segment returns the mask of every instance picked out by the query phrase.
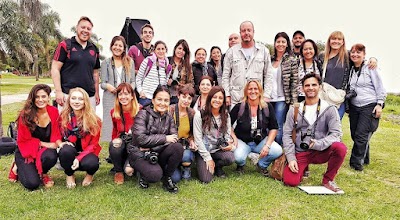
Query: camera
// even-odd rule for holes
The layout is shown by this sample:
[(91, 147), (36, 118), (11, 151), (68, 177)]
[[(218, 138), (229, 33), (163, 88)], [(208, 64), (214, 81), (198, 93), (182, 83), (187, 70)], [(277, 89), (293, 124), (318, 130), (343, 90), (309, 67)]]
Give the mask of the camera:
[(120, 137), (125, 143), (128, 143), (132, 141), (132, 134), (129, 134), (124, 132), (124, 133), (121, 134)]
[(257, 143), (261, 142), (262, 138), (262, 133), (261, 129), (258, 129), (253, 132), (253, 137), (252, 137), (256, 143)]
[(148, 163), (155, 165), (153, 164), (157, 164), (158, 160), (158, 154), (157, 152), (147, 151), (145, 152), (144, 153), (144, 159), (148, 161), (150, 162)]
[(303, 141), (300, 145), (300, 148), (304, 150), (308, 150), (310, 148), (308, 143), (304, 142)]
[(356, 97), (357, 95), (356, 91), (352, 89), (353, 90), (349, 90), (346, 94), (345, 98), (348, 99), (350, 99)]
[(184, 149), (189, 149), (190, 144), (188, 140), (185, 138), (181, 138), (177, 141), (182, 145)]
[(216, 146), (217, 144), (217, 147), (222, 149), (223, 148), (227, 147), (229, 145), (227, 141), (223, 138), (218, 138), (217, 141)]

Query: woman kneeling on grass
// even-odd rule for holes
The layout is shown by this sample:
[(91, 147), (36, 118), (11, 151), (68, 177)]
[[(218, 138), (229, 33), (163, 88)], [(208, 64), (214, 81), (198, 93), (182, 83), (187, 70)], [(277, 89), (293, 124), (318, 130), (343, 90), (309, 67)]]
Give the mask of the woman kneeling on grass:
[(169, 114), (173, 117), (178, 131), (178, 138), (184, 149), (182, 161), (182, 173), (178, 168), (178, 171), (174, 173), (173, 178), (173, 182), (178, 182), (182, 178), (188, 181), (191, 177), (191, 169), (190, 167), (194, 158), (194, 154), (193, 152), (197, 151), (197, 147), (194, 142), (193, 135), (193, 119), (195, 112), (190, 106), (190, 105), (195, 94), (195, 90), (191, 84), (186, 84), (180, 86), (178, 90), (178, 103), (170, 106)]
[(170, 98), (168, 87), (163, 86), (159, 86), (155, 91), (153, 95), (152, 104), (139, 111), (135, 118), (135, 122), (132, 129), (133, 135), (133, 139), (132, 144), (128, 146), (129, 162), (139, 175), (139, 186), (145, 189), (149, 187), (149, 183), (159, 182), (162, 177), (163, 188), (169, 192), (174, 193), (178, 193), (178, 188), (172, 180), (171, 176), (177, 168), (181, 162), (184, 150), (182, 146), (178, 141), (177, 130), (173, 119), (168, 113)]
[(50, 188), (55, 184), (47, 173), (57, 162), (57, 153), (56, 149), (61, 143), (61, 137), (59, 129), (58, 116), (59, 118), (58, 110), (54, 107), (49, 105), (51, 89), (48, 85), (42, 84), (38, 84), (33, 87), (30, 92), (24, 106), (19, 115), (18, 122), (18, 136), (17, 140), (18, 148), (15, 153), (15, 161), (12, 166), (9, 175), (9, 180), (14, 183), (19, 179), (24, 187), (30, 190), (36, 190), (42, 182), (46, 188)]
[(124, 180), (124, 176), (123, 171), (125, 164), (125, 171), (128, 176), (133, 176), (133, 169), (127, 161), (127, 151), (126, 146), (131, 143), (132, 139), (132, 135), (131, 128), (134, 123), (134, 118), (137, 114), (139, 110), (139, 105), (136, 99), (135, 93), (131, 85), (127, 83), (121, 83), (116, 89), (116, 95), (114, 108), (110, 112), (112, 120), (112, 140), (109, 146), (109, 153), (113, 163), (115, 172), (114, 178), (114, 182), (118, 185), (123, 184)]
[(213, 87), (208, 95), (205, 106), (205, 110), (196, 112), (193, 124), (193, 130), (195, 142), (198, 147), (198, 153), (196, 153), (196, 161), (199, 178), (201, 182), (208, 183), (212, 180), (214, 172), (217, 177), (226, 177), (225, 173), (222, 168), (230, 165), (235, 161), (233, 152), (232, 151), (237, 142), (236, 143), (236, 138), (231, 136), (231, 126), (230, 119), (226, 104), (225, 92), (222, 87), (217, 86)]
[(282, 154), (282, 149), (280, 145), (273, 140), (276, 138), (278, 131), (278, 124), (275, 116), (275, 112), (271, 104), (265, 103), (262, 96), (263, 92), (262, 86), (259, 81), (254, 80), (250, 80), (246, 85), (244, 89), (244, 101), (236, 105), (235, 106), (230, 113), (232, 125), (236, 121), (235, 133), (238, 139), (238, 146), (234, 153), (238, 172), (243, 174), (247, 156), (251, 152), (260, 154), (257, 166), (261, 174), (265, 176), (269, 176), (267, 168), (274, 160)]
[(67, 188), (73, 188), (76, 186), (74, 174), (76, 170), (86, 171), (87, 173), (82, 183), (82, 186), (89, 186), (93, 180), (93, 176), (99, 167), (99, 160), (98, 156), (101, 150), (99, 142), (101, 127), (101, 121), (90, 104), (89, 97), (87, 93), (81, 88), (75, 88), (70, 90), (66, 105), (60, 114), (61, 130), (64, 140), (66, 143), (60, 146), (59, 156), (61, 165), (63, 168), (66, 175), (66, 184)]

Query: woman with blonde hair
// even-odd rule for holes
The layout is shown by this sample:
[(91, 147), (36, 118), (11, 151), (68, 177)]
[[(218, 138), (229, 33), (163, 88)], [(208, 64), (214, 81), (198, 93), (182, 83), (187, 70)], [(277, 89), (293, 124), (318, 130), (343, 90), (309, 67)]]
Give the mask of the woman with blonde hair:
[(238, 140), (238, 144), (237, 148), (234, 152), (238, 172), (243, 174), (247, 156), (252, 152), (260, 154), (260, 158), (257, 164), (257, 166), (261, 174), (268, 177), (268, 166), (278, 157), (282, 154), (282, 147), (277, 143), (274, 140), (278, 132), (278, 125), (272, 105), (269, 103), (265, 103), (263, 99), (263, 91), (261, 83), (256, 80), (249, 80), (244, 89), (244, 101), (236, 105), (230, 112), (231, 120), (231, 124), (237, 123), (234, 131)]
[(127, 161), (127, 145), (132, 142), (132, 133), (131, 128), (134, 123), (134, 119), (140, 109), (139, 103), (138, 103), (133, 89), (130, 84), (126, 83), (122, 83), (117, 87), (116, 91), (117, 97), (116, 95), (114, 107), (110, 112), (112, 120), (112, 140), (109, 145), (109, 152), (112, 162), (114, 166), (113, 170), (115, 171), (114, 182), (118, 185), (123, 184), (124, 180), (123, 168), (125, 164), (125, 173), (129, 176), (133, 176), (133, 169)]
[(117, 95), (116, 91), (119, 84), (124, 83), (129, 83), (135, 90), (135, 70), (134, 63), (130, 57), (126, 53), (127, 45), (124, 37), (120, 36), (115, 36), (112, 40), (110, 45), (110, 49), (112, 53), (112, 57), (108, 58), (101, 63), (101, 88), (104, 90), (102, 103), (103, 103), (103, 124), (101, 135), (102, 141), (110, 141), (111, 137), (111, 118), (109, 114), (110, 110), (114, 107), (114, 103), (116, 95)]
[[(320, 56), (320, 60), (322, 57), (322, 73), (321, 77), (323, 81), (331, 85), (337, 89), (347, 90), (350, 73), (351, 64), (349, 58), (349, 53), (346, 48), (345, 42), (345, 38), (343, 33), (339, 31), (334, 31), (329, 36), (325, 46), (325, 50)], [(343, 102), (338, 109), (341, 120), (344, 115), (345, 111), (345, 105)], [(375, 58), (371, 58), (368, 65), (370, 69), (375, 69), (377, 64)]]
[(101, 150), (101, 146), (99, 144), (101, 125), (101, 120), (95, 113), (90, 103), (88, 94), (81, 88), (74, 88), (70, 90), (68, 98), (66, 102), (66, 106), (62, 111), (60, 115), (61, 128), (61, 133), (66, 143), (60, 146), (59, 155), (60, 163), (66, 175), (66, 182), (67, 188), (73, 188), (76, 186), (74, 174), (76, 170), (86, 171), (87, 173), (82, 183), (83, 186), (89, 186), (93, 180), (93, 176), (99, 167), (99, 160), (98, 156)]

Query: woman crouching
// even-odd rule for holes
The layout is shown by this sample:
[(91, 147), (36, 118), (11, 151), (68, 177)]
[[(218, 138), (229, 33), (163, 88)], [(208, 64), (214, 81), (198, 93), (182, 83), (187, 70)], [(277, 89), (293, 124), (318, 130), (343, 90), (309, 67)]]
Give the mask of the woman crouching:
[(170, 178), (181, 162), (184, 150), (182, 146), (178, 141), (177, 130), (173, 119), (168, 113), (170, 98), (168, 87), (160, 86), (154, 92), (152, 100), (152, 105), (147, 106), (136, 115), (135, 122), (132, 128), (133, 136), (132, 144), (128, 146), (129, 160), (130, 164), (139, 175), (139, 186), (144, 189), (149, 187), (149, 183), (159, 182), (162, 177), (163, 188), (169, 192), (174, 193), (178, 193), (178, 188)]
[(93, 180), (93, 176), (99, 167), (99, 160), (98, 156), (101, 150), (99, 142), (101, 127), (101, 121), (90, 104), (89, 97), (87, 93), (81, 88), (75, 88), (70, 90), (66, 105), (63, 109), (60, 115), (61, 127), (61, 131), (65, 142), (60, 145), (59, 157), (61, 166), (62, 166), (66, 175), (66, 184), (67, 188), (73, 188), (76, 186), (74, 174), (76, 170), (86, 171), (87, 173), (82, 183), (82, 186), (89, 186)]

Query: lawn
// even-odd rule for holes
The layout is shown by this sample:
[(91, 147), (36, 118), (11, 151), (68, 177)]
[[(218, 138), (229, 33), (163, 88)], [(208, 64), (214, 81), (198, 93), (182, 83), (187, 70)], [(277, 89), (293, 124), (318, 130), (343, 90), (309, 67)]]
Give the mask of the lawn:
[(23, 94), (27, 94), (31, 90), (32, 86), (38, 84), (38, 83), (51, 84), (53, 83), (51, 78), (39, 78), (39, 81), (36, 81), (35, 76), (18, 76), (11, 74), (2, 74), (1, 77), (1, 95)]
[[(81, 171), (77, 173), (77, 187), (69, 191), (65, 186), (65, 176), (63, 172), (53, 168), (50, 173), (55, 182), (55, 186), (47, 191), (42, 187), (38, 190), (31, 192), (24, 189), (20, 183), (15, 184), (7, 182), (7, 178), (12, 156), (1, 156), (0, 164), (0, 219), (400, 219), (398, 208), (400, 204), (400, 171), (397, 167), (400, 163), (400, 152), (398, 148), (400, 141), (400, 121), (397, 117), (400, 113), (400, 97), (389, 96), (388, 103), (384, 111), (384, 116), (377, 131), (372, 138), (371, 145), (371, 164), (365, 167), (363, 172), (356, 172), (350, 169), (348, 163), (352, 145), (349, 129), (349, 122), (346, 115), (343, 121), (344, 141), (349, 150), (345, 161), (336, 179), (337, 184), (347, 193), (343, 195), (332, 195), (314, 196), (308, 195), (297, 188), (284, 187), (281, 182), (266, 178), (257, 173), (249, 162), (246, 166), (246, 173), (242, 175), (235, 174), (234, 165), (227, 168), (228, 179), (218, 179), (207, 185), (200, 184), (196, 179), (179, 183), (179, 193), (175, 195), (166, 192), (161, 188), (161, 184), (152, 184), (148, 190), (143, 190), (138, 187), (136, 178), (128, 178), (122, 186), (116, 186), (113, 182), (113, 176), (108, 173), (112, 165), (105, 162), (104, 158), (108, 155), (107, 143), (102, 143), (103, 149), (100, 156), (101, 164), (99, 171), (95, 175), (95, 181), (90, 187), (84, 188), (79, 185), (82, 181), (84, 175)], [(311, 177), (304, 181), (302, 185), (319, 185), (327, 165), (310, 165)], [(2, 106), (3, 114), (3, 127), (11, 120), (15, 119), (17, 111), (21, 108), (22, 103)]]

